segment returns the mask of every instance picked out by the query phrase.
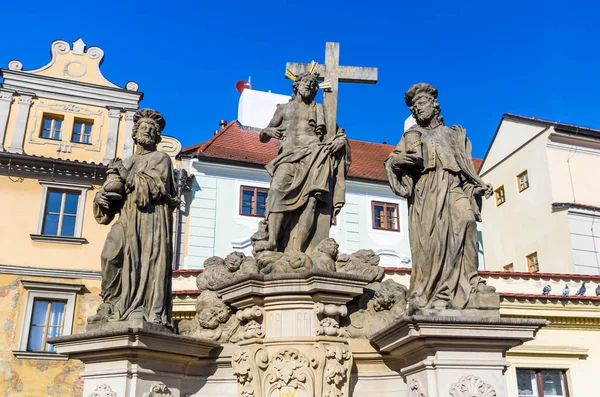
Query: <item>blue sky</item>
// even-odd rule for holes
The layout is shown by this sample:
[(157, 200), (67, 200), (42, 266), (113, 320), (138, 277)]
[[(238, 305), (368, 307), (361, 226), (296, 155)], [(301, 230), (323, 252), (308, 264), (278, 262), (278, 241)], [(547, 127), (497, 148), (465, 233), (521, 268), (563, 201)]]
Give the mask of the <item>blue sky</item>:
[(186, 146), (209, 139), (221, 119), (236, 119), (239, 95), (235, 89), (236, 81), (251, 77), (255, 89), (285, 94), (291, 91), (290, 81), (283, 77), (286, 61), (323, 61), (325, 41), (340, 41), (342, 65), (379, 67), (379, 82), (375, 85), (341, 84), (340, 89), (338, 120), (351, 138), (395, 144), (399, 138), (408, 112), (402, 96), (411, 84), (423, 81), (436, 85), (440, 92), (439, 98), (447, 124), (463, 124), (474, 145), (474, 156), (483, 157), (503, 113), (508, 112), (591, 127), (600, 129), (600, 25), (597, 21), (600, 7), (592, 2), (546, 0), (542, 1), (354, 1), (304, 2), (264, 1), (257, 2), (155, 1), (53, 2), (32, 0), (25, 3), (8, 1), (1, 6), (3, 37), (0, 41), (0, 66), (5, 67), (10, 59), (20, 59), (27, 71), (48, 63), (50, 43), (57, 38), (71, 42), (81, 36), (88, 45), (96, 45), (104, 49), (103, 75), (118, 85), (134, 79), (145, 94), (142, 105), (160, 110), (167, 120), (166, 134), (176, 136)]

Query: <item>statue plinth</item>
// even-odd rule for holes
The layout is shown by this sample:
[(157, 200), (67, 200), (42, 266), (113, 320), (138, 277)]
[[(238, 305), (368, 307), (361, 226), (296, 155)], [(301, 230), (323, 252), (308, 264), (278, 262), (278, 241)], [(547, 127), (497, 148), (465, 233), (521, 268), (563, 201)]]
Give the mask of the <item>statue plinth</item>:
[(150, 323), (144, 323), (138, 328), (126, 328), (117, 326), (112, 330), (85, 333), (49, 339), (59, 354), (65, 354), (71, 359), (81, 360), (86, 366), (81, 375), (84, 381), (83, 396), (127, 396), (136, 397), (161, 395), (179, 397), (179, 391), (187, 389), (186, 383), (198, 382), (190, 372), (190, 367), (197, 364), (201, 358), (209, 358), (209, 352), (219, 345), (215, 342), (158, 331)]
[(370, 340), (378, 346), (380, 351), (398, 357), (402, 364), (400, 371), (406, 382), (410, 396), (445, 397), (449, 396), (456, 397), (470, 396), (485, 397), (508, 397), (504, 373), (509, 364), (505, 357), (506, 351), (534, 338), (537, 331), (548, 323), (544, 320), (473, 317), (414, 316), (407, 316), (370, 336)]
[(232, 359), (233, 372), (237, 379), (239, 396), (273, 397), (292, 395), (297, 397), (334, 395), (350, 397), (350, 376), (353, 360), (345, 328), (339, 326), (340, 317), (345, 317), (348, 312), (345, 304), (362, 293), (369, 280), (363, 276), (320, 272), (308, 272), (294, 274), (248, 275), (217, 288), (217, 292), (223, 300), (238, 309), (236, 314), (243, 328), (242, 339)]

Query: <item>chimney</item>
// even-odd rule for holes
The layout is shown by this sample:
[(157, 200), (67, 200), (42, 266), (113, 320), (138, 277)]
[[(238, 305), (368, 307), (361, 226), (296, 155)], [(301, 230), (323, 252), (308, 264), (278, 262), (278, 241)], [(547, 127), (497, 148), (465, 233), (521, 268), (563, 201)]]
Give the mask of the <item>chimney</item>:
[(227, 124), (227, 120), (222, 119), (222, 120), (219, 121), (219, 124), (222, 130)]

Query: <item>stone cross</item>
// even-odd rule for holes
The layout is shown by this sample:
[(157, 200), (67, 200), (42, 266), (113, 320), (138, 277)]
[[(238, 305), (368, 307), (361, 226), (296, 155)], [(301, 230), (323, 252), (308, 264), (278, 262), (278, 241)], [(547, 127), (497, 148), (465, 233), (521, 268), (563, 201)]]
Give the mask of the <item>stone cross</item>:
[[(323, 102), (326, 120), (326, 126), (328, 135), (336, 133), (337, 113), (338, 83), (343, 82), (370, 84), (375, 84), (378, 79), (378, 69), (373, 67), (339, 66), (339, 59), (340, 47), (338, 42), (326, 42), (325, 65), (319, 64), (316, 69), (319, 74), (319, 80), (330, 81), (330, 89), (324, 90), (323, 95)], [(309, 64), (302, 63), (288, 62), (285, 67), (296, 75), (302, 74), (308, 72)]]

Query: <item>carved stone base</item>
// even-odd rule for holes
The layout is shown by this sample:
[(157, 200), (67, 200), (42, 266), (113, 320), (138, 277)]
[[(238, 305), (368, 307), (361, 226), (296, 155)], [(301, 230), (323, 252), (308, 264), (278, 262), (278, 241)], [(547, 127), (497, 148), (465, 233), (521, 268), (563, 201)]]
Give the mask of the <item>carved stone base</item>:
[(150, 325), (146, 324), (143, 328), (129, 328), (99, 332), (91, 332), (55, 338), (49, 340), (56, 348), (57, 352), (82, 361), (85, 365), (85, 370), (80, 374), (84, 381), (83, 397), (184, 397), (182, 390), (186, 388), (190, 377), (190, 366), (199, 364), (199, 359), (208, 357), (211, 350), (218, 345), (213, 342), (152, 330)]
[(505, 358), (505, 351), (533, 339), (539, 329), (547, 324), (546, 320), (485, 318), (481, 317), (440, 317), (410, 316), (403, 318), (371, 336), (371, 341), (375, 343), (382, 352), (387, 352), (403, 361), (400, 372), (408, 385), (408, 397), (508, 397), (504, 376), (508, 363)]

